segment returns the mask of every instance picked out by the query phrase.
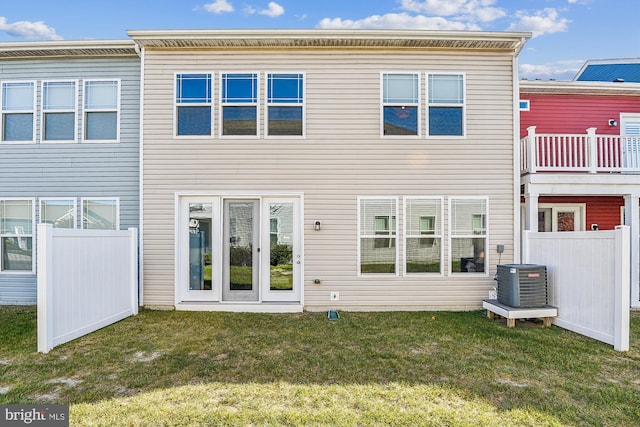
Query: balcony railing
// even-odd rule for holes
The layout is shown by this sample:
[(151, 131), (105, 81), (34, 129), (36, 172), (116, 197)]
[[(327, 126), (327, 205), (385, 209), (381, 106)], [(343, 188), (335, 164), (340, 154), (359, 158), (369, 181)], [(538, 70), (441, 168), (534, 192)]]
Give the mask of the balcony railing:
[(534, 125), (528, 128), (528, 135), (521, 139), (520, 153), (521, 157), (521, 173), (553, 172), (620, 173), (640, 173), (640, 136), (610, 135), (596, 135), (596, 128), (588, 128), (586, 134), (536, 134)]

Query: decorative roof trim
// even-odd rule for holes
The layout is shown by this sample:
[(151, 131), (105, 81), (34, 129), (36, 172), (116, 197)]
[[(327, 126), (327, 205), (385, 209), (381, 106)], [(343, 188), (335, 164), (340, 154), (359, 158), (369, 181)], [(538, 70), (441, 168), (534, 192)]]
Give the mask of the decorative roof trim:
[(640, 96), (640, 83), (599, 82), (583, 81), (546, 81), (536, 80), (534, 81), (524, 80), (519, 81), (519, 89), (521, 94), (571, 94), (594, 95), (615, 95)]
[(500, 51), (518, 54), (527, 39), (531, 38), (531, 33), (498, 32), (394, 30), (315, 30), (168, 30), (164, 31), (150, 30), (130, 31), (126, 32), (139, 46), (149, 49), (269, 48), (419, 48), (439, 49)]
[(83, 40), (79, 41), (49, 41), (27, 42), (14, 42), (0, 43), (0, 58), (11, 58), (15, 59), (30, 58), (63, 57), (96, 56), (137, 56), (137, 45), (131, 40)]

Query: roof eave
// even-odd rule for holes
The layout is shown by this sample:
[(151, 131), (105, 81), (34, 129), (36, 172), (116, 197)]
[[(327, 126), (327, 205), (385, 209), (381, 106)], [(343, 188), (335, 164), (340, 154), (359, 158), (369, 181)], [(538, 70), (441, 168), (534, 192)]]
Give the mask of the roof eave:
[(15, 59), (28, 58), (63, 57), (86, 56), (137, 56), (136, 50), (137, 46), (132, 40), (123, 39), (125, 40), (92, 40), (70, 41), (49, 41), (27, 42), (12, 42), (0, 43), (0, 58), (11, 58)]
[(519, 83), (520, 93), (533, 94), (573, 94), (596, 95), (623, 95), (640, 96), (640, 83), (602, 82), (578, 81), (537, 81), (521, 80)]
[(531, 33), (510, 32), (433, 31), (423, 30), (313, 30), (168, 30), (164, 31), (152, 30), (134, 30), (126, 33), (142, 47), (154, 49), (191, 48), (196, 49), (200, 48), (277, 47), (404, 47), (458, 49), (498, 50), (518, 53), (525, 41), (531, 37)]

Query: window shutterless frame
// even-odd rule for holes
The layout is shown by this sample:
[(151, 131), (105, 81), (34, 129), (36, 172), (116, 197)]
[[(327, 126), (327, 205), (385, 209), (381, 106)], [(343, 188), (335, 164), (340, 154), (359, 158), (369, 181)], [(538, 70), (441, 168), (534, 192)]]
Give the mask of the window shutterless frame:
[(265, 126), (265, 137), (280, 138), (306, 138), (306, 73), (298, 73), (290, 72), (275, 72), (266, 74), (266, 91)]
[(35, 219), (35, 198), (0, 198), (0, 274), (35, 274), (35, 254), (36, 250), (35, 239), (36, 228)]
[(414, 72), (400, 71), (398, 72), (381, 72), (380, 77), (380, 136), (387, 138), (400, 137), (405, 138), (410, 137), (419, 138), (421, 134), (421, 115), (420, 111), (421, 97), (420, 73)]
[(3, 81), (1, 84), (1, 123), (2, 131), (0, 135), (0, 140), (3, 144), (12, 143), (35, 143), (36, 139), (36, 121), (35, 117), (36, 93), (36, 81)]
[(173, 132), (174, 138), (203, 139), (210, 139), (214, 136), (213, 105), (213, 73), (199, 72), (180, 72), (174, 74), (174, 127)]
[(78, 143), (78, 88), (79, 82), (76, 80), (52, 80), (50, 81), (43, 81), (41, 85), (41, 112), (40, 129), (41, 143)]
[(448, 199), (449, 262), (449, 275), (466, 275), (470, 273), (487, 276), (489, 268), (489, 252), (488, 248), (489, 226), (489, 198), (485, 196), (456, 196)]
[(87, 197), (81, 199), (80, 203), (81, 221), (81, 229), (103, 229), (120, 230), (120, 199), (117, 197)]
[(466, 138), (466, 73), (440, 72), (426, 72), (426, 117), (427, 137), (438, 138)]
[[(398, 276), (398, 246), (397, 242), (398, 236), (398, 197), (379, 196), (359, 196), (357, 200), (358, 230), (358, 276), (384, 275), (389, 276)], [(384, 227), (384, 230), (379, 227)]]
[(260, 74), (256, 72), (226, 72), (220, 74), (219, 134), (221, 138), (255, 138), (259, 137), (260, 122), (259, 117), (260, 81)]
[(442, 242), (444, 227), (444, 198), (437, 196), (432, 197), (426, 196), (405, 196), (403, 200), (404, 209), (403, 214), (403, 234), (404, 238), (403, 255), (404, 275), (443, 275), (443, 246)]
[(46, 223), (51, 224), (55, 228), (60, 228), (77, 229), (77, 202), (76, 198), (66, 197), (47, 197), (39, 199), (39, 223)]
[(121, 83), (120, 79), (89, 79), (84, 81), (83, 88), (84, 89), (83, 98), (84, 115), (83, 120), (83, 142), (94, 143), (120, 143), (121, 91)]

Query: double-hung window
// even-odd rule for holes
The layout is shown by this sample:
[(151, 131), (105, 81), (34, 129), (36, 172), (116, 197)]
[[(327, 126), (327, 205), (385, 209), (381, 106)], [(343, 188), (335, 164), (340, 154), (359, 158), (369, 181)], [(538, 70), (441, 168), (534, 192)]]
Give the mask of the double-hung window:
[(119, 82), (112, 80), (86, 80), (84, 87), (84, 140), (90, 142), (116, 142), (118, 139), (119, 119), (118, 121), (119, 98)]
[(304, 74), (267, 74), (267, 135), (272, 136), (304, 136)]
[(397, 198), (360, 198), (358, 207), (359, 231), (359, 274), (397, 274), (397, 247), (396, 243), (397, 233)]
[(20, 199), (2, 199), (0, 202), (0, 272), (33, 272), (33, 235), (34, 201), (30, 199), (18, 200)]
[(76, 203), (75, 199), (55, 198), (40, 198), (40, 223), (50, 224), (55, 228), (63, 228), (76, 229)]
[(2, 105), (2, 141), (11, 142), (34, 142), (34, 116), (35, 94), (33, 82), (4, 82), (1, 89)]
[(431, 136), (464, 136), (464, 119), (465, 87), (463, 74), (427, 74), (428, 86), (428, 134)]
[(405, 210), (404, 214), (405, 238), (405, 270), (406, 274), (417, 273), (441, 273), (442, 246), (441, 242), (442, 236), (442, 228), (443, 206), (441, 198), (429, 198), (407, 197), (404, 204)]
[(382, 76), (382, 101), (383, 135), (400, 135), (404, 136), (409, 135), (419, 136), (419, 124), (420, 120), (419, 109), (419, 74), (415, 73), (384, 73)]
[(176, 94), (175, 98), (176, 106), (175, 134), (178, 136), (208, 136), (212, 135), (212, 78), (211, 74), (176, 74)]
[(487, 243), (487, 232), (486, 221), (488, 205), (488, 198), (465, 198), (459, 197), (450, 199), (449, 211), (450, 215), (450, 245), (451, 273), (460, 273), (485, 272), (485, 258)]
[(83, 198), (81, 202), (82, 208), (82, 229), (88, 229), (119, 230), (119, 200), (116, 198)]
[(43, 82), (42, 87), (42, 114), (43, 118), (42, 127), (42, 141), (65, 142), (76, 142), (76, 108), (77, 90), (75, 81), (53, 81), (51, 82)]
[(254, 73), (233, 74), (223, 73), (221, 77), (221, 134), (224, 136), (258, 136), (258, 75)]

